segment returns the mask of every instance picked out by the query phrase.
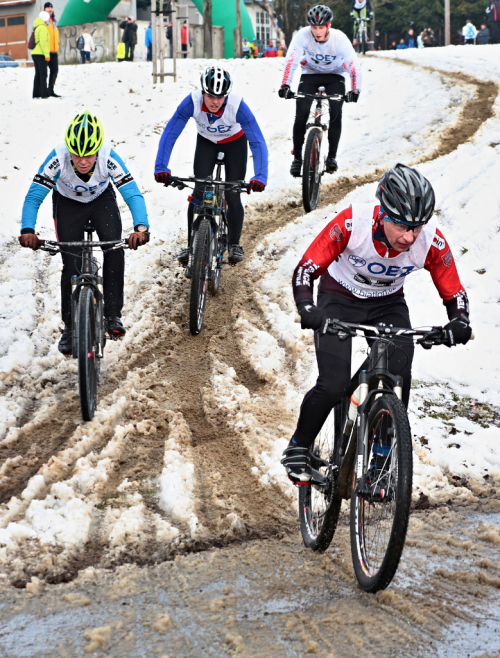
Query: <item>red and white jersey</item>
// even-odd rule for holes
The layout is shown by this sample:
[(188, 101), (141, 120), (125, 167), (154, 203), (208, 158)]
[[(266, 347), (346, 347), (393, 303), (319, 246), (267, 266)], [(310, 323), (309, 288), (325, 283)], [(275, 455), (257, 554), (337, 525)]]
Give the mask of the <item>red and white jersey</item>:
[(321, 276), (319, 292), (328, 292), (361, 299), (403, 294), (403, 284), (408, 275), (421, 269), (428, 270), (439, 293), (445, 304), (452, 301), (455, 310), (468, 312), (467, 297), (459, 278), (454, 259), (448, 243), (439, 229), (430, 223), (424, 227), (411, 247), (405, 252), (399, 252), (389, 247), (386, 241), (380, 216), (380, 206), (369, 204), (353, 204), (335, 217), (314, 240), (305, 253), (294, 273), (293, 284), (296, 304), (313, 300), (313, 281)]
[(351, 43), (347, 36), (341, 31), (330, 28), (330, 36), (327, 42), (323, 43), (317, 42), (312, 33), (310, 25), (298, 31), (293, 38), (288, 50), (282, 84), (291, 85), (294, 73), (300, 62), (303, 74), (336, 74), (340, 75), (349, 74), (351, 82), (351, 89), (361, 90), (361, 70), (359, 61)]
[(201, 136), (211, 141), (216, 143), (224, 141), (229, 141), (237, 135), (244, 134), (242, 127), (236, 120), (236, 116), (242, 100), (242, 96), (232, 93), (228, 95), (227, 100), (224, 106), (224, 111), (220, 113), (220, 117), (216, 114), (209, 114), (207, 110), (203, 111), (203, 95), (201, 89), (191, 93), (194, 106), (193, 118), (194, 118), (198, 132)]

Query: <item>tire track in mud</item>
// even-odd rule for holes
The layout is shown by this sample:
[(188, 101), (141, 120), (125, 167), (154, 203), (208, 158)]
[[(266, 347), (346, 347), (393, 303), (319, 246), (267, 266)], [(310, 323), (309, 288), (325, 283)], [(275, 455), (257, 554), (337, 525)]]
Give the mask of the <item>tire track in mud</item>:
[[(195, 540), (184, 539), (184, 550), (189, 551), (222, 545), (243, 539), (272, 537), (296, 530), (296, 520), (288, 501), (278, 487), (263, 487), (251, 470), (254, 463), (238, 434), (228, 428), (223, 417), (208, 418), (205, 412), (203, 389), (209, 387), (212, 370), (212, 355), (236, 371), (239, 381), (253, 394), (265, 397), (269, 388), (258, 377), (240, 351), (234, 329), (234, 319), (252, 300), (254, 274), (248, 268), (252, 251), (263, 237), (303, 214), (302, 207), (292, 202), (284, 206), (265, 202), (248, 210), (242, 242), (247, 258), (240, 266), (224, 269), (219, 295), (208, 300), (204, 327), (199, 337), (190, 336), (187, 327), (187, 305), (189, 285), (173, 259), (158, 276), (155, 313), (159, 321), (170, 328), (151, 335), (139, 345), (128, 348), (129, 358), (110, 370), (100, 390), (100, 401), (123, 383), (129, 372), (143, 371), (142, 390), (154, 400), (157, 408), (155, 412), (148, 412), (146, 403), (133, 402), (127, 406), (126, 420), (137, 425), (146, 417), (151, 419), (155, 432), (135, 434), (129, 438), (102, 495), (111, 494), (126, 477), (153, 482), (162, 474), (164, 442), (168, 435), (168, 424), (162, 416), (162, 410), (180, 411), (189, 426), (197, 487), (197, 514), (209, 535)], [(67, 384), (50, 416), (40, 422), (29, 422), (20, 430), (15, 442), (2, 447), (0, 458), (15, 462), (18, 457), (29, 458), (24, 462), (19, 460), (9, 479), (0, 486), (0, 501), (6, 502), (10, 496), (19, 495), (30, 478), (59, 451), (70, 443), (79, 414), (76, 382)], [(419, 161), (427, 161), (451, 152), (474, 135), (484, 121), (491, 117), (498, 87), (494, 82), (479, 82), (469, 76), (438, 72), (445, 77), (476, 86), (476, 96), (465, 103), (459, 122), (441, 133), (439, 147)], [(377, 169), (365, 176), (341, 177), (332, 185), (323, 186), (320, 204), (325, 205), (337, 202), (358, 186), (378, 180), (383, 170)], [(289, 413), (277, 406), (261, 410), (275, 424), (291, 422)], [(109, 440), (110, 432), (105, 432), (91, 449), (98, 450)], [(229, 513), (235, 514), (241, 522), (229, 529), (225, 521)], [(152, 497), (145, 505), (153, 511), (161, 512)], [(94, 553), (96, 563), (104, 550), (103, 546)]]

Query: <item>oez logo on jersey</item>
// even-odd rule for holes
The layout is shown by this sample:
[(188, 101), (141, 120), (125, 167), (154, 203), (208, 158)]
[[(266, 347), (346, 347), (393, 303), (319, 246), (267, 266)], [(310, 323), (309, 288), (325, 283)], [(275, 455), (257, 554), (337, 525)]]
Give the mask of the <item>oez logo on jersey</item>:
[(218, 133), (222, 134), (225, 133), (230, 132), (233, 127), (232, 125), (228, 126), (222, 125), (218, 125), (220, 126), (205, 126), (205, 129), (209, 132), (214, 133)]
[(309, 52), (309, 54), (314, 61), (318, 63), (328, 63), (326, 64), (333, 62), (336, 58), (337, 56), (335, 55), (316, 53)]
[[(406, 276), (415, 269), (415, 266), (401, 266), (391, 265), (387, 267), (383, 264), (378, 262), (370, 262), (367, 266), (367, 271), (374, 275), (381, 276), (381, 275), (394, 278), (400, 278)], [(366, 261), (362, 258), (355, 255), (350, 255), (348, 259), (351, 264), (355, 267), (360, 268), (366, 266)]]

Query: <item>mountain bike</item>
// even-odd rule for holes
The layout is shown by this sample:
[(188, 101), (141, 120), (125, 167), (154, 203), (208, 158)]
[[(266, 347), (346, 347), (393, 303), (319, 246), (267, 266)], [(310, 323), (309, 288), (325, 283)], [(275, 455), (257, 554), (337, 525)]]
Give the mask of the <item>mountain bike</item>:
[(192, 186), (185, 183), (200, 183), (204, 186), (201, 204), (195, 208), (190, 245), (189, 260), (186, 269), (186, 277), (191, 279), (191, 285), (189, 311), (189, 327), (191, 335), (198, 335), (202, 329), (208, 290), (213, 296), (218, 292), (223, 265), (229, 264), (223, 259), (228, 246), (228, 230), (225, 194), (226, 190), (241, 192), (249, 189), (249, 184), (244, 181), (221, 181), (224, 153), (219, 153), (217, 158), (215, 178), (211, 176), (201, 179), (193, 177), (183, 178), (171, 176), (168, 184), (179, 189)]
[(328, 110), (324, 105), (325, 101), (341, 102), (347, 100), (343, 94), (327, 95), (324, 87), (319, 87), (317, 94), (307, 94), (299, 92), (289, 96), (289, 98), (309, 98), (316, 101), (314, 109), (314, 121), (306, 124), (306, 135), (303, 162), (302, 187), (303, 206), (307, 214), (317, 207), (322, 175), (326, 172), (325, 163), (327, 154), (321, 152), (323, 133), (328, 130), (328, 123), (322, 123), (322, 118)]
[(367, 46), (368, 39), (367, 32), (367, 23), (369, 23), (370, 19), (366, 17), (356, 18), (354, 24), (354, 38), (356, 42), (356, 52), (360, 53), (364, 55), (368, 49)]
[(402, 402), (402, 377), (388, 372), (388, 349), (395, 349), (405, 341), (415, 341), (427, 349), (435, 345), (446, 344), (446, 334), (440, 326), (425, 330), (396, 328), (391, 325), (368, 326), (329, 319), (326, 331), (343, 339), (363, 335), (370, 344), (368, 357), (353, 378), (342, 400), (335, 405), (311, 448), (312, 479), (309, 485), (299, 487), (299, 516), (304, 544), (313, 550), (324, 551), (330, 544), (336, 529), (342, 500), (350, 498), (350, 528), (352, 560), (356, 576), (361, 588), (368, 592), (375, 592), (388, 586), (395, 574), (403, 551), (410, 513), (412, 489), (412, 444), (410, 427), (406, 409)]
[(53, 255), (60, 253), (70, 253), (67, 248), (81, 247), (81, 259), (80, 274), (72, 277), (71, 286), (71, 304), (73, 333), (72, 348), (72, 357), (78, 359), (78, 379), (81, 414), (84, 421), (90, 421), (94, 416), (97, 404), (97, 389), (100, 379), (100, 362), (104, 355), (104, 349), (106, 342), (103, 307), (103, 281), (99, 273), (99, 263), (92, 251), (98, 247), (108, 247), (108, 250), (129, 247), (126, 239), (99, 242), (93, 240), (93, 227), (89, 222), (84, 227), (85, 235), (84, 241), (72, 242), (60, 242), (43, 240), (41, 249)]

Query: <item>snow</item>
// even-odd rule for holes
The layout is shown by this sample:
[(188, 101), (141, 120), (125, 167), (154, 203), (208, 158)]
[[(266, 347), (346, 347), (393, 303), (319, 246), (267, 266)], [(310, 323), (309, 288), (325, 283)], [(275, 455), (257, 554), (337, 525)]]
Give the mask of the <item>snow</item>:
[[(165, 122), (183, 97), (195, 89), (206, 60), (178, 61), (179, 81), (152, 86), (149, 65), (108, 63), (86, 67), (61, 67), (58, 87), (63, 99), (31, 100), (32, 69), (0, 69), (0, 154), (3, 164), (0, 180), (0, 444), (15, 446), (24, 414), (35, 399), (36, 408), (27, 427), (52, 417), (59, 397), (75, 385), (76, 364), (58, 354), (60, 259), (18, 248), (17, 239), (23, 198), (38, 167), (63, 136), (63, 129), (76, 112), (86, 107), (100, 116), (108, 139), (128, 165), (144, 193), (150, 217), (152, 240), (147, 247), (126, 254), (125, 315), (128, 331), (124, 340), (108, 347), (102, 377), (117, 363), (127, 358), (127, 347), (141, 343), (161, 323), (151, 310), (153, 295), (150, 284), (163, 274), (164, 259), (185, 243), (186, 193), (156, 185), (152, 176), (157, 146)], [(423, 402), (431, 400), (440, 408), (451, 409), (456, 399), (500, 406), (500, 308), (499, 218), (500, 102), (497, 97), (492, 118), (485, 122), (473, 139), (450, 154), (418, 166), (435, 186), (439, 224), (450, 242), (471, 301), (471, 318), (476, 339), (465, 347), (416, 352), (410, 418), (415, 439), (415, 490), (439, 502), (453, 495), (470, 499), (471, 491), (450, 485), (449, 475), (482, 480), (485, 473), (500, 479), (498, 431), (457, 415), (451, 422), (428, 414)], [(457, 85), (439, 73), (450, 71), (496, 81), (500, 78), (500, 46), (388, 52), (363, 58), (364, 86), (358, 105), (344, 105), (344, 127), (338, 159), (343, 177), (362, 176), (393, 165), (395, 161), (415, 162), (434, 151), (441, 131), (457, 121), (462, 103), (474, 93), (472, 85)], [(94, 422), (77, 426), (67, 447), (41, 468), (20, 494), (0, 509), (0, 559), (5, 559), (5, 551), (30, 538), (62, 547), (79, 547), (88, 539), (95, 506), (119, 455), (127, 432), (123, 410), (141, 390), (140, 378), (132, 372), (113, 393), (100, 401)], [(334, 215), (351, 202), (372, 202), (376, 184), (358, 187), (341, 202), (302, 216), (265, 238), (251, 257), (257, 288), (254, 298), (262, 317), (243, 311), (235, 322), (239, 345), (261, 379), (283, 397), (293, 414), (316, 377), (312, 336), (296, 323), (290, 280), (292, 271), (311, 240)], [(246, 198), (245, 203), (300, 201), (300, 181), (288, 175), (295, 104), (278, 99), (281, 61), (227, 61), (235, 80), (234, 91), (242, 94), (258, 119), (270, 149), (270, 177), (265, 195)], [(262, 430), (253, 413), (259, 402), (238, 380), (230, 365), (214, 363), (209, 392), (230, 425), (240, 432), (255, 463), (255, 473), (263, 483), (276, 482), (289, 495), (293, 494), (278, 460), (293, 428)], [(175, 523), (185, 524), (193, 537), (203, 532), (196, 515), (196, 485), (187, 424), (179, 412), (170, 418), (158, 499), (169, 521), (154, 517), (157, 537), (169, 541), (179, 535)], [(447, 317), (427, 272), (421, 272), (408, 280), (405, 290), (414, 326), (445, 323)], [(106, 521), (110, 543), (133, 542), (145, 531), (147, 511), (141, 496), (123, 483), (129, 506), (109, 511)], [(191, 174), (196, 132), (191, 121), (175, 148), (170, 168), (178, 175)], [(37, 228), (41, 237), (54, 238), (49, 199), (41, 207)], [(132, 228), (131, 216), (119, 197), (125, 234)], [(390, 59), (410, 61), (436, 70), (411, 69)], [(363, 358), (364, 344), (355, 345), (354, 366)], [(105, 437), (105, 447), (94, 453)]]

